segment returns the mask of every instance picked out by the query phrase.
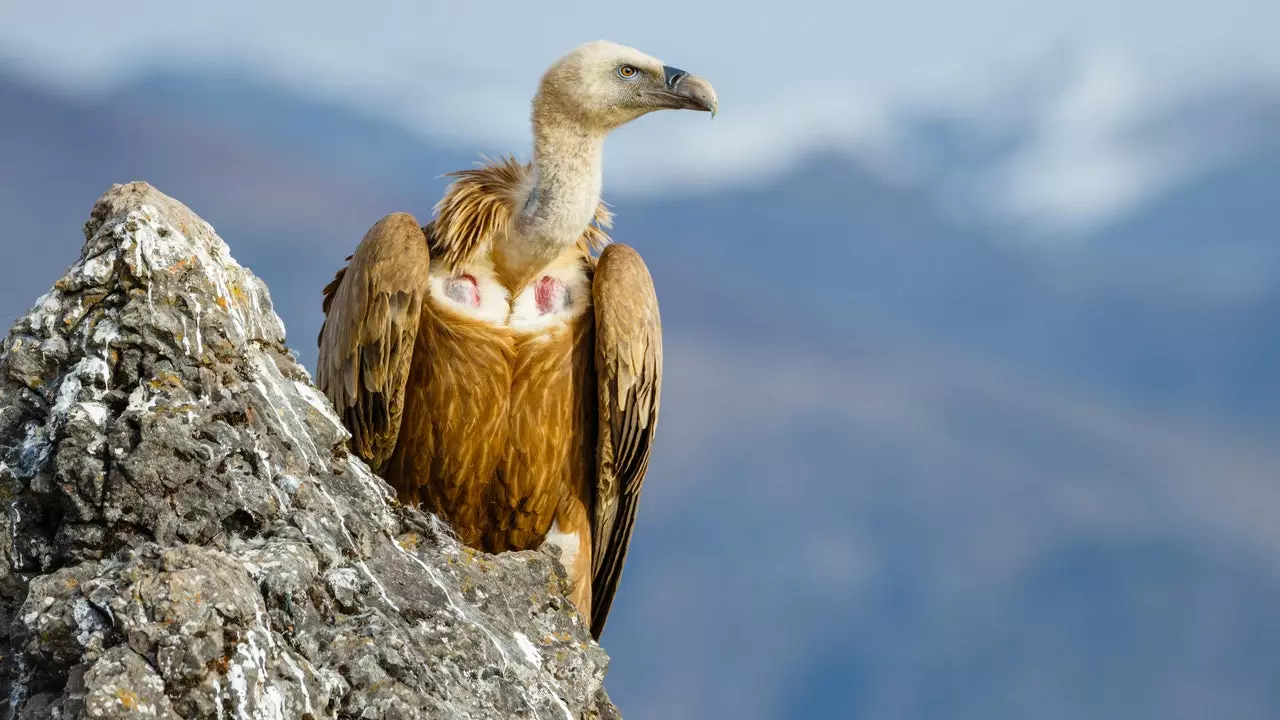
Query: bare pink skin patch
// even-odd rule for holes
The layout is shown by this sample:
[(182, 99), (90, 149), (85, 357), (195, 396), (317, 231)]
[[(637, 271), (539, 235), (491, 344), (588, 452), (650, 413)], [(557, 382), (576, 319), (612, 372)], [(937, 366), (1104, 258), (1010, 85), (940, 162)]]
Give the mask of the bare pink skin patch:
[(480, 295), (476, 278), (468, 273), (460, 276), (448, 278), (444, 284), (445, 295), (451, 300), (459, 304), (475, 308), (480, 306)]
[(542, 276), (535, 286), (535, 301), (540, 316), (560, 311), (568, 304), (569, 296), (568, 290), (564, 283), (552, 276)]

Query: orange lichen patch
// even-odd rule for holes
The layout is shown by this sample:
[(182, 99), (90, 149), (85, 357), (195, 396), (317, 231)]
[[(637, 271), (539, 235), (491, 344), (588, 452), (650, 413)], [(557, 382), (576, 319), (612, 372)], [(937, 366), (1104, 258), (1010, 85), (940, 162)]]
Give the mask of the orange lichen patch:
[(79, 584), (77, 579), (73, 577), (67, 577), (65, 581), (65, 585), (67, 589), (75, 589)]
[[(574, 640), (571, 634), (565, 630), (557, 633), (551, 633), (545, 636), (540, 644), (546, 646), (554, 645), (557, 641), (573, 644)], [(579, 642), (578, 644), (583, 644)]]
[(225, 297), (220, 295), (216, 298), (216, 302), (221, 309), (226, 310), (229, 308), (229, 304)]
[(134, 710), (138, 708), (139, 702), (137, 695), (132, 691), (126, 688), (122, 688), (116, 691), (116, 698), (124, 708), (128, 710)]
[(417, 533), (412, 532), (404, 534), (398, 541), (401, 547), (407, 549), (416, 549), (420, 541), (420, 537)]
[(165, 387), (182, 388), (182, 382), (180, 377), (173, 373), (160, 371), (147, 383), (154, 389), (160, 389)]

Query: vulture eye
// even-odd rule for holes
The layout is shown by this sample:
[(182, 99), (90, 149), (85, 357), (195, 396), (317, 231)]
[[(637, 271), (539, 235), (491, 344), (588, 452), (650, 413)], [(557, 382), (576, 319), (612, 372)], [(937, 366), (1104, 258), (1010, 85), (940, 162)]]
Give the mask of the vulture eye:
[(634, 66), (624, 64), (618, 67), (616, 73), (617, 71), (618, 76), (625, 80), (631, 80), (638, 76), (639, 72)]

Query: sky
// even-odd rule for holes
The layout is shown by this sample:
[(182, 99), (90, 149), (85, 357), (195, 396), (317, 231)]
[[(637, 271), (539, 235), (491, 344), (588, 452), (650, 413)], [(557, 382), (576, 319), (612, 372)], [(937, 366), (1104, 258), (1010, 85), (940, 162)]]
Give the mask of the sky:
[(579, 42), (602, 37), (633, 46), (713, 81), (722, 101), (718, 118), (670, 113), (624, 129), (609, 150), (608, 182), (615, 188), (638, 193), (708, 185), (774, 171), (808, 150), (845, 148), (889, 179), (911, 182), (914, 169), (899, 136), (903, 118), (914, 113), (969, 118), (987, 128), (1018, 121), (1034, 136), (1024, 149), (979, 179), (995, 213), (1068, 231), (1105, 222), (1178, 178), (1229, 152), (1229, 138), (1179, 139), (1177, 147), (1142, 142), (1143, 124), (1187, 96), (1226, 82), (1280, 84), (1280, 3), (1236, 0), (1030, 2), (1021, 0), (830, 2), (820, 0), (652, 3), (274, 2), (235, 0), (199, 4), (141, 0), (127, 4), (0, 0), (0, 60), (73, 92), (100, 92), (145, 67), (207, 63), (240, 65), (288, 85), (389, 118), (438, 139), (528, 154), (528, 102), (544, 67)]

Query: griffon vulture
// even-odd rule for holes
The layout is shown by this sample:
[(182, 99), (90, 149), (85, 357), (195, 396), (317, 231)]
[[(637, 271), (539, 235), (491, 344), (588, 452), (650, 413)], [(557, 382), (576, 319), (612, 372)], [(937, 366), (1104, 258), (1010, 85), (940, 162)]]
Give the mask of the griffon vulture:
[(395, 487), (402, 502), (419, 504), (447, 520), (464, 544), (490, 552), (555, 546), (572, 586), (571, 599), (598, 640), (621, 576), (658, 417), (662, 358), (659, 312), (652, 280), (639, 254), (625, 245), (607, 244), (611, 215), (601, 201), (603, 141), (610, 131), (660, 108), (716, 111), (717, 96), (708, 82), (630, 48), (602, 41), (582, 45), (559, 60), (544, 74), (532, 105), (533, 161), (527, 165), (508, 158), (482, 168), (458, 172), (425, 228), (407, 213), (389, 214), (372, 227), (324, 292), (317, 380), (350, 431), (352, 449)]

